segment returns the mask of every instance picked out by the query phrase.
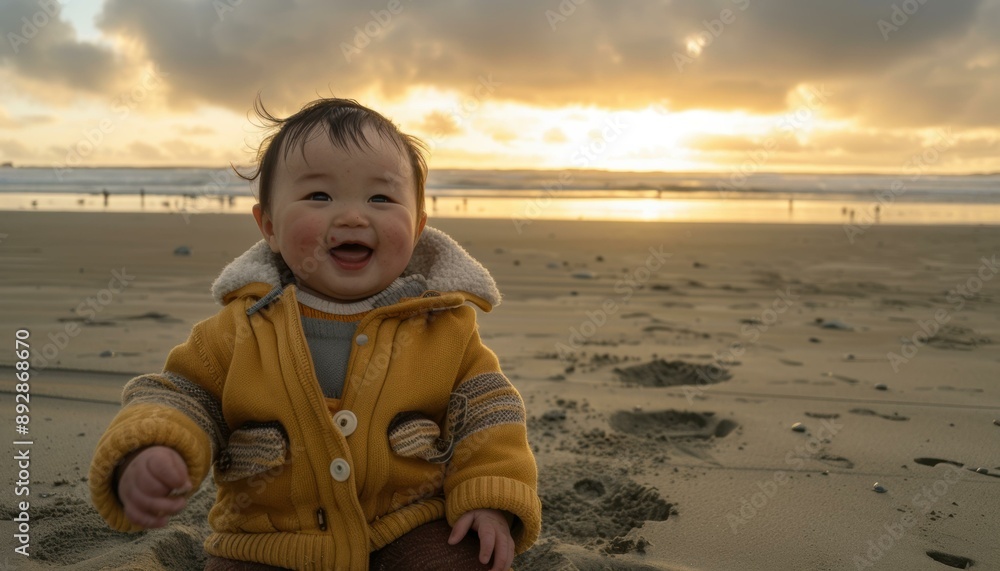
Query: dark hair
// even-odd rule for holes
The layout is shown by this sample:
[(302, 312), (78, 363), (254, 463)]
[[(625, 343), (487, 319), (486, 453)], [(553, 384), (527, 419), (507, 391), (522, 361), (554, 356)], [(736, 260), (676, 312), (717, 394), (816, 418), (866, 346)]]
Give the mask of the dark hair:
[(405, 153), (411, 165), (416, 194), (418, 218), (424, 211), (424, 190), (427, 174), (426, 160), (424, 154), (428, 147), (416, 137), (402, 133), (389, 119), (353, 100), (336, 98), (322, 98), (308, 103), (298, 112), (284, 119), (276, 117), (266, 110), (258, 93), (253, 108), (265, 128), (273, 130), (262, 142), (258, 150), (256, 170), (247, 176), (237, 171), (238, 176), (249, 181), (258, 180), (259, 189), (257, 199), (264, 211), (269, 212), (273, 177), (279, 158), (285, 159), (293, 147), (302, 148), (306, 141), (305, 137), (317, 126), (325, 126), (332, 143), (343, 149), (371, 149), (373, 144), (365, 138), (364, 127), (372, 128), (381, 138), (392, 142), (401, 153)]

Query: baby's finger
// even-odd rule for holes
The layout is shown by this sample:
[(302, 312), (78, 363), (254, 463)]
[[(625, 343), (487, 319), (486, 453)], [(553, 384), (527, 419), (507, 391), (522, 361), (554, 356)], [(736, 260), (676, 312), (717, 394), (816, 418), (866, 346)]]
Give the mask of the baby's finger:
[(184, 490), (176, 493), (185, 493), (190, 490), (190, 482), (188, 476), (186, 464), (181, 456), (174, 450), (168, 448), (163, 455), (156, 457), (155, 462), (151, 458), (150, 467), (155, 477), (171, 492), (178, 490)]
[(494, 554), (494, 564), (490, 571), (507, 571), (512, 561), (510, 542), (505, 534), (501, 533), (496, 533), (495, 546), (493, 550)]
[(471, 513), (467, 513), (460, 517), (453, 528), (448, 540), (449, 545), (455, 545), (465, 537), (471, 525), (473, 518)]
[(505, 536), (507, 544), (506, 554), (504, 566), (502, 567), (503, 571), (506, 571), (510, 569), (513, 562), (516, 554), (515, 545), (513, 540), (510, 536)]
[(488, 563), (493, 552), (497, 534), (495, 528), (491, 525), (480, 526), (478, 530), (480, 542), (480, 549), (479, 560), (484, 564)]
[(171, 516), (176, 514), (183, 510), (186, 505), (186, 499), (182, 497), (178, 498), (171, 497), (159, 498), (138, 494), (128, 500), (131, 505), (147, 515), (158, 517)]

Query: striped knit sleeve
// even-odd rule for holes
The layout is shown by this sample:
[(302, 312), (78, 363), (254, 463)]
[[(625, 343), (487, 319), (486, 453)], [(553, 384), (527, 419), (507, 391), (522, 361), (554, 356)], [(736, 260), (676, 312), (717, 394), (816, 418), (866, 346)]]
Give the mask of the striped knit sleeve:
[(167, 446), (177, 451), (186, 462), (191, 483), (197, 488), (207, 474), (214, 459), (228, 438), (228, 430), (220, 404), (222, 372), (218, 362), (228, 362), (228, 358), (208, 357), (216, 349), (204, 339), (225, 339), (212, 329), (218, 325), (218, 316), (195, 325), (187, 342), (175, 348), (168, 358), (164, 373), (142, 375), (129, 381), (123, 390), (122, 407), (99, 442), (90, 467), (89, 483), (93, 504), (111, 527), (120, 531), (137, 531), (142, 529), (128, 521), (116, 492), (115, 469), (131, 452), (155, 445)]
[(449, 523), (453, 525), (462, 514), (475, 509), (495, 509), (509, 512), (516, 516), (511, 531), (518, 554), (526, 550), (537, 540), (541, 526), (541, 505), (537, 493), (537, 467), (527, 439), (524, 405), (520, 395), (500, 370), (496, 355), (482, 344), (477, 331), (474, 331), (462, 365), (462, 376), (452, 393), (447, 431), (452, 450), (445, 481), (446, 510)]

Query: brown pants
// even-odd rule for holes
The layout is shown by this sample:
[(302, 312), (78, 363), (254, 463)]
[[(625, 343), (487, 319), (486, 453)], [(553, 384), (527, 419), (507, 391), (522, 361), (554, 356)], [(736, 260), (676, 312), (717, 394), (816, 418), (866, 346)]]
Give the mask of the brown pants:
[[(369, 563), (370, 571), (435, 571), (443, 569), (459, 571), (488, 570), (490, 565), (484, 565), (478, 561), (479, 547), (478, 536), (471, 530), (462, 541), (453, 546), (446, 543), (452, 530), (445, 520), (438, 520), (419, 527), (404, 535), (382, 549), (371, 554)], [(288, 571), (283, 568), (258, 563), (246, 562), (210, 556), (204, 571)]]

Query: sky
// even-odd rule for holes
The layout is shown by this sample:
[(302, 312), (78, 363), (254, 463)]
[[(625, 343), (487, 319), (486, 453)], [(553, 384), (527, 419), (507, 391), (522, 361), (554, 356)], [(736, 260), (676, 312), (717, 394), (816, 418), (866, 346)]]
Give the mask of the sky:
[(0, 0), (0, 161), (50, 167), (247, 165), (265, 134), (253, 114), (255, 98), (274, 114), (288, 116), (316, 97), (347, 97), (372, 107), (430, 145), (430, 168), (529, 169), (577, 168), (634, 171), (903, 172), (976, 173), (1000, 171), (1000, 0), (527, 0), (369, 1), (269, 0)]

